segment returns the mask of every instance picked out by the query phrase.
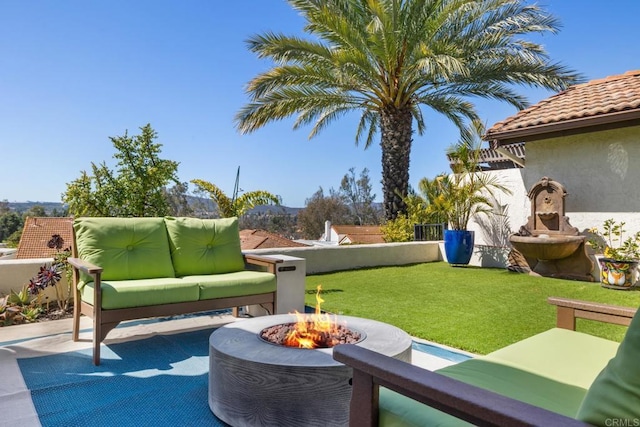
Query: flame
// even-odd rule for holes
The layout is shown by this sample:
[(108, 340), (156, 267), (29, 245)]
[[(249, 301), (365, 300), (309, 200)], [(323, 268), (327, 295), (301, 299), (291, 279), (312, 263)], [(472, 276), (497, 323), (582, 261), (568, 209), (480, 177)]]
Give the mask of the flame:
[(331, 347), (337, 344), (338, 325), (336, 317), (321, 312), (321, 304), (325, 301), (320, 297), (321, 285), (317, 285), (315, 313), (310, 317), (295, 311), (296, 319), (293, 330), (288, 333), (284, 341), (285, 346), (311, 349), (321, 347)]

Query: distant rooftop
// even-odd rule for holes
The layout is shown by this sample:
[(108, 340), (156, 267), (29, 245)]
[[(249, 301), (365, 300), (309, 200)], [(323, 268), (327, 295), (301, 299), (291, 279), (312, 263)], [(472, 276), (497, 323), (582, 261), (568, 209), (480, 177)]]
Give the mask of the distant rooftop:
[(275, 248), (298, 247), (307, 247), (308, 245), (294, 241), (273, 233), (264, 230), (254, 229), (246, 229), (240, 231), (241, 250)]
[(47, 244), (54, 234), (58, 234), (63, 238), (64, 242), (63, 249), (72, 245), (72, 227), (73, 219), (68, 217), (27, 217), (22, 234), (15, 259), (48, 258), (53, 257), (56, 252), (56, 248), (48, 248)]
[(332, 225), (331, 227), (338, 236), (338, 244), (361, 244), (384, 243), (382, 232), (380, 226), (368, 226), (346, 225)]

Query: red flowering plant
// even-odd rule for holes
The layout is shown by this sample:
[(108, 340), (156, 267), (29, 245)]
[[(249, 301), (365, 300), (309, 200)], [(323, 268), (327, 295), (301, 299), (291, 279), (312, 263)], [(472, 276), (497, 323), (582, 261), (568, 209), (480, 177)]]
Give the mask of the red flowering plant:
[[(70, 291), (72, 270), (67, 262), (67, 258), (71, 255), (71, 247), (64, 248), (64, 240), (59, 234), (54, 234), (47, 244), (47, 248), (56, 249), (53, 263), (42, 265), (35, 277), (29, 280), (28, 288), (30, 293), (40, 298), (44, 289), (48, 287), (55, 287), (56, 297), (60, 310), (65, 311), (69, 308)], [(66, 293), (61, 285), (61, 281), (63, 272), (67, 279), (67, 286)]]
[[(48, 287), (55, 287), (58, 309), (59, 313), (66, 313), (69, 308), (69, 304), (71, 293), (72, 271), (66, 259), (71, 255), (71, 247), (64, 248), (64, 241), (62, 237), (56, 234), (48, 241), (47, 246), (56, 250), (53, 262), (41, 266), (35, 276), (18, 292), (12, 290), (9, 295), (0, 299), (0, 326), (26, 322), (34, 322), (43, 312), (43, 291)], [(67, 279), (67, 287), (66, 292), (62, 285), (63, 273)], [(49, 313), (49, 302), (48, 297), (45, 302), (46, 306), (46, 312)]]

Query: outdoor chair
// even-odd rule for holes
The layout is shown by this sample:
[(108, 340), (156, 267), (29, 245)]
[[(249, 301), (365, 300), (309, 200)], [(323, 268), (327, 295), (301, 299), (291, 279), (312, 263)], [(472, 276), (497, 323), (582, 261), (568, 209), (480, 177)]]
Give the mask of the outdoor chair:
[[(336, 346), (333, 358), (353, 368), (350, 426), (370, 426), (387, 425), (400, 426), (465, 425), (465, 421), (476, 425), (499, 426), (537, 425), (543, 426), (602, 425), (637, 425), (640, 417), (640, 315), (634, 317), (637, 309), (549, 297), (549, 302), (557, 306), (557, 327), (488, 354), (434, 372), (352, 345)], [(622, 344), (575, 331), (577, 318), (593, 320), (629, 326)]]

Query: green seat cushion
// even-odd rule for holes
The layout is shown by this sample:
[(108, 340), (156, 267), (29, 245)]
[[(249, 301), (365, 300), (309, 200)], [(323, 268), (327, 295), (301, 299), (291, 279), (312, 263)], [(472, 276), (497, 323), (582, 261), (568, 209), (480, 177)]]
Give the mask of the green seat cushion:
[(240, 271), (238, 272), (210, 275), (202, 275), (186, 276), (182, 278), (185, 282), (190, 283), (197, 284), (199, 288), (199, 299), (201, 300), (268, 293), (276, 291), (276, 278), (274, 274), (264, 272), (250, 271)]
[[(164, 304), (197, 301), (199, 294), (198, 284), (186, 282), (179, 278), (157, 278), (155, 279), (146, 279), (115, 281), (105, 281), (101, 282), (102, 296), (102, 308), (107, 310)], [(89, 281), (81, 290), (81, 299), (94, 306), (94, 283)]]
[[(102, 280), (110, 280), (143, 279), (165, 277), (175, 277), (171, 259), (167, 234), (163, 218), (108, 218), (82, 217), (74, 220), (73, 226), (76, 238), (76, 245), (79, 258), (103, 268)], [(86, 282), (92, 279), (84, 274), (81, 279)]]
[(640, 314), (636, 314), (633, 319), (620, 345), (616, 354), (603, 369), (591, 386), (581, 406), (577, 417), (581, 420), (594, 425), (607, 426), (617, 425), (622, 426), (638, 425), (640, 421)]
[[(482, 359), (473, 359), (438, 370), (439, 373), (472, 385), (561, 414), (570, 417), (574, 417), (586, 393), (585, 389), (555, 381), (551, 379), (512, 367), (503, 365)], [(387, 389), (380, 389), (380, 426), (445, 426), (468, 425), (463, 421)]]
[(471, 426), (473, 425), (407, 397), (384, 387), (380, 387), (379, 394), (379, 420), (378, 425), (381, 427), (424, 427), (457, 426)]
[(244, 262), (241, 250), (237, 218), (209, 219), (204, 219), (181, 217), (166, 217), (165, 222), (169, 238), (173, 265), (177, 276), (203, 275), (224, 273), (240, 271), (244, 269)]
[[(579, 332), (554, 328), (498, 350), (487, 355), (439, 370), (437, 372), (470, 384), (571, 417), (575, 417), (586, 391), (601, 370), (616, 353), (619, 343)], [(380, 425), (388, 426), (451, 425), (468, 425), (467, 423), (389, 390), (380, 388)]]
[(585, 389), (589, 388), (598, 374), (611, 358), (615, 355), (620, 343), (583, 333), (559, 328), (553, 328), (488, 354), (483, 359), (518, 368), (542, 376)]

